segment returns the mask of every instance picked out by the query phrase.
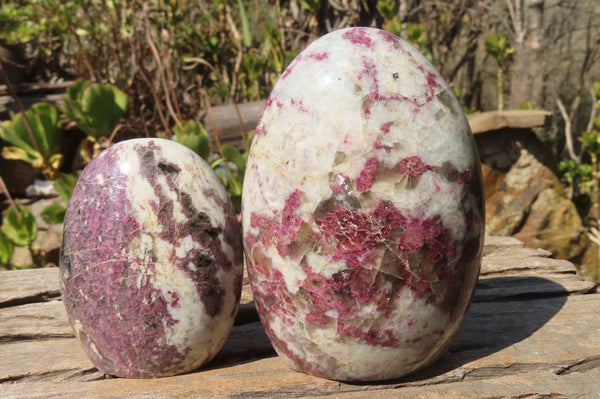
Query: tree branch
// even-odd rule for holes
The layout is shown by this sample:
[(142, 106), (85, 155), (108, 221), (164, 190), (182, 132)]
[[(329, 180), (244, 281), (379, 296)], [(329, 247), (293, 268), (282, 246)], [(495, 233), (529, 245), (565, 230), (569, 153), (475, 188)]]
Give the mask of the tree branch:
[(589, 91), (591, 95), (592, 99), (592, 107), (590, 113), (590, 117), (588, 123), (586, 127), (586, 131), (589, 132), (593, 130), (594, 126), (594, 124), (598, 109), (598, 102), (596, 98), (596, 95), (595, 90), (593, 84), (589, 86)]
[(570, 158), (579, 164), (581, 160), (581, 156), (577, 156), (575, 153), (573, 144), (572, 129), (571, 120), (562, 101), (557, 97), (556, 102), (559, 109), (562, 117), (565, 122), (565, 132), (566, 144), (567, 148)]

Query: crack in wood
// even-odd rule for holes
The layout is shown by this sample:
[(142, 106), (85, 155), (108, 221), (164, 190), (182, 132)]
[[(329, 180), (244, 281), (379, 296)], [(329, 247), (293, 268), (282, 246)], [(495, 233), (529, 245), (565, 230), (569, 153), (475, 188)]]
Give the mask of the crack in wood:
[(62, 339), (66, 338), (71, 339), (75, 338), (75, 334), (34, 334), (30, 335), (20, 335), (0, 336), (0, 344), (13, 343), (17, 342), (30, 341), (40, 341), (52, 339)]
[(585, 372), (600, 367), (600, 356), (592, 356), (592, 357), (581, 359), (575, 360), (572, 364), (565, 366), (559, 367), (553, 371), (556, 375), (565, 375), (576, 372)]
[(33, 382), (42, 382), (46, 381), (55, 382), (68, 381), (75, 380), (79, 382), (84, 382), (97, 381), (107, 379), (111, 379), (114, 378), (100, 371), (94, 367), (84, 369), (67, 369), (55, 370), (41, 373), (14, 375), (6, 378), (0, 378), (0, 384), (26, 383)]
[(0, 302), (0, 309), (35, 303), (43, 302), (47, 302), (58, 299), (61, 295), (60, 291), (50, 291), (35, 295), (18, 298)]

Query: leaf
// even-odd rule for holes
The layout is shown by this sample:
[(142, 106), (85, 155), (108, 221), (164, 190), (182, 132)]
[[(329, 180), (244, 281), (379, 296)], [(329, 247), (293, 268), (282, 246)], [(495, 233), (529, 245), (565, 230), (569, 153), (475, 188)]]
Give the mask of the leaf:
[(84, 91), (80, 106), (83, 112), (87, 113), (90, 118), (91, 125), (89, 130), (95, 138), (108, 137), (112, 132), (117, 123), (125, 115), (126, 109), (126, 103), (123, 109), (123, 100), (117, 93), (117, 89), (111, 85), (92, 84), (88, 89)]
[(576, 167), (576, 164), (574, 160), (570, 159), (563, 159), (559, 162), (558, 166), (558, 170), (560, 174), (571, 173), (573, 173)]
[(50, 157), (58, 145), (62, 132), (61, 126), (59, 120), (59, 115), (57, 109), (52, 105), (48, 103), (37, 103), (32, 106), (30, 110), (26, 112), (27, 117), (30, 123), (35, 137), (45, 157)]
[(388, 22), (395, 18), (398, 11), (399, 6), (399, 2), (395, 0), (378, 0), (376, 6), (377, 10), (384, 20), (384, 21)]
[(582, 143), (588, 152), (593, 153), (597, 153), (600, 148), (599, 143), (598, 144), (600, 134), (596, 131), (592, 131), (588, 132), (583, 132), (579, 139)]
[(216, 174), (221, 181), (226, 188), (228, 184), (228, 177), (229, 175), (224, 172), (223, 170), (224, 169), (218, 168), (214, 170)]
[(393, 18), (393, 19), (387, 21), (382, 25), (383, 29), (398, 36), (400, 36), (402, 32), (402, 24), (397, 18)]
[(214, 160), (210, 165), (212, 169), (215, 169), (224, 162), (227, 160), (224, 158), (219, 158), (215, 160)]
[(520, 110), (533, 110), (534, 108), (531, 101), (527, 101), (519, 105), (517, 109)]
[(55, 154), (51, 156), (50, 157), (48, 161), (51, 167), (55, 170), (59, 170), (63, 160), (63, 155), (61, 154)]
[(300, 4), (306, 9), (312, 13), (315, 14), (317, 13), (321, 6), (321, 0), (299, 0)]
[(65, 205), (69, 202), (71, 196), (76, 183), (82, 171), (80, 171), (70, 174), (62, 174), (53, 184), (58, 192), (61, 199)]
[(30, 210), (22, 206), (10, 206), (5, 215), (6, 222), (0, 229), (16, 246), (29, 247), (34, 242), (37, 237), (37, 225), (34, 217)]
[(228, 190), (231, 196), (241, 196), (242, 192), (242, 184), (238, 181), (236, 177), (232, 176), (231, 176), (228, 181)]
[(245, 47), (250, 47), (252, 44), (252, 38), (249, 25), (249, 22), (243, 0), (237, 0), (239, 10), (244, 42)]
[(575, 169), (575, 173), (581, 180), (583, 182), (591, 181), (593, 176), (593, 169), (591, 165), (587, 164), (579, 164)]
[(246, 146), (246, 154), (248, 154), (250, 150), (255, 134), (255, 131), (252, 131), (249, 135), (247, 139)]
[(80, 80), (75, 81), (73, 85), (69, 86), (66, 91), (66, 96), (65, 101), (69, 100), (75, 103), (79, 102), (84, 89), (89, 87), (90, 83), (82, 79), (78, 79)]
[(63, 223), (66, 211), (66, 208), (58, 204), (51, 204), (42, 211), (41, 216), (44, 221), (48, 224), (56, 224)]
[(181, 126), (179, 125), (175, 126), (174, 131), (177, 141), (191, 149), (205, 160), (207, 161), (210, 154), (210, 142), (208, 133), (200, 123), (195, 121), (188, 121), (186, 122), (182, 122)]
[(0, 232), (0, 265), (9, 265), (13, 255), (14, 251), (14, 246), (12, 242), (4, 233)]
[(498, 62), (502, 62), (509, 58), (509, 56), (515, 51), (509, 45), (506, 39), (502, 34), (494, 33), (489, 36), (485, 43), (486, 51), (491, 55), (495, 57)]
[(223, 145), (221, 148), (223, 155), (227, 160), (227, 161), (231, 162), (236, 165), (238, 173), (244, 173), (246, 165), (246, 161), (241, 153), (234, 147), (230, 145)]
[(89, 32), (86, 30), (81, 28), (77, 28), (75, 31), (76, 35), (83, 37), (89, 35)]
[(27, 162), (31, 164), (35, 163), (40, 158), (39, 153), (35, 153), (39, 156), (37, 157), (33, 157), (25, 151), (23, 149), (11, 146), (2, 148), (2, 157), (8, 160), (19, 160)]
[(103, 137), (108, 137), (113, 131), (120, 119), (126, 114), (128, 106), (128, 96), (112, 84), (91, 84), (83, 80), (78, 80), (73, 85), (68, 88), (64, 101), (65, 105), (61, 108), (61, 112), (76, 123), (79, 128), (84, 131), (87, 135), (96, 139)]
[(10, 121), (5, 121), (0, 124), (0, 137), (6, 141), (12, 144), (21, 151), (26, 153), (28, 155), (24, 158), (19, 158), (27, 161), (27, 159), (36, 159), (41, 157), (41, 155), (33, 146), (28, 134), (28, 132), (26, 137), (24, 137), (15, 130), (14, 121), (18, 116), (14, 116), (14, 118)]
[[(25, 116), (31, 129), (31, 134), (21, 113), (14, 115), (11, 120), (3, 122), (0, 126), (0, 137), (9, 142), (21, 150), (16, 156), (30, 163), (43, 157), (48, 158), (53, 154), (59, 142), (62, 132), (58, 116), (58, 112), (55, 107), (47, 103), (35, 103), (30, 109), (25, 112)], [(22, 152), (27, 153), (27, 157), (23, 157)], [(40, 151), (36, 147), (36, 143)]]
[(232, 202), (237, 213), (241, 212), (241, 197), (243, 188), (242, 183), (239, 182), (235, 176), (231, 176), (227, 183), (227, 190), (230, 196)]
[(421, 45), (424, 39), (424, 37), (423, 32), (420, 26), (416, 24), (408, 24), (406, 28), (409, 36), (408, 41), (412, 44)]

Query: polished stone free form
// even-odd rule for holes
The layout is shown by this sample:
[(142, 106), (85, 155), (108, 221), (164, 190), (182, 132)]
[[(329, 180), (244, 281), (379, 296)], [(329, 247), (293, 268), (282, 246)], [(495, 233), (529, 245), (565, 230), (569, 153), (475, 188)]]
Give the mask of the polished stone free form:
[(269, 337), (279, 355), (292, 368), (317, 376), (340, 380), (368, 381), (395, 378), (415, 371), (435, 361), (450, 345), (464, 318), (480, 269), (484, 221), (481, 174), (473, 138), (461, 107), (443, 78), (417, 50), (391, 33), (371, 28), (351, 28), (333, 32), (315, 41), (290, 64), (271, 93), (258, 126), (248, 162), (243, 195), (243, 230), (250, 282), (259, 315)]
[(87, 355), (100, 370), (117, 376), (133, 378), (147, 378), (173, 375), (193, 370), (210, 360), (222, 347), (232, 326), (238, 308), (243, 272), (240, 228), (233, 207), (221, 182), (208, 165), (188, 148), (169, 140), (153, 139), (137, 139), (118, 143), (103, 152), (85, 168), (75, 187), (66, 212), (60, 263), (61, 290), (71, 324)]

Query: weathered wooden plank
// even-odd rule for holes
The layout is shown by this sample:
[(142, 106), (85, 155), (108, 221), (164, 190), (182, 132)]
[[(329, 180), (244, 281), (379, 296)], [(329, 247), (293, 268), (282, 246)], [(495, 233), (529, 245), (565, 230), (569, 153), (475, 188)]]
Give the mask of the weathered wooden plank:
[[(350, 395), (381, 390), (401, 394), (404, 388), (420, 386), (419, 392), (426, 393), (432, 383), (440, 385), (476, 380), (483, 387), (499, 378), (517, 382), (523, 373), (542, 373), (562, 376), (590, 370), (600, 365), (600, 317), (600, 293), (524, 301), (473, 304), (464, 326), (450, 351), (435, 365), (411, 377), (384, 384), (352, 385), (328, 381), (293, 372), (279, 358), (274, 357), (262, 329), (258, 323), (235, 327), (223, 351), (208, 368), (183, 376), (143, 381), (120, 379), (88, 381), (94, 373), (74, 339), (57, 339), (38, 342), (24, 342), (0, 346), (0, 356), (13, 364), (0, 364), (0, 380), (15, 382), (0, 385), (0, 397), (72, 397), (101, 396), (106, 393), (125, 398), (151, 394), (155, 397), (224, 397), (299, 397), (325, 393)], [(546, 388), (542, 386), (524, 384), (524, 388)]]
[(517, 254), (514, 256), (507, 254), (504, 256), (493, 256), (496, 254), (491, 254), (483, 258), (481, 271), (481, 275), (486, 277), (516, 275), (530, 275), (543, 276), (547, 274), (564, 273), (576, 274), (576, 267), (570, 262), (566, 260), (561, 260), (536, 256), (520, 256)]
[(501, 248), (496, 248), (496, 250), (488, 253), (483, 256), (486, 258), (511, 257), (537, 257), (548, 258), (552, 256), (552, 252), (539, 248), (535, 249), (522, 246), (517, 247), (513, 247), (509, 249)]
[(544, 274), (542, 278), (533, 275), (529, 276), (524, 275), (486, 278), (479, 278), (473, 298), (473, 302), (486, 302), (539, 298), (560, 295), (583, 294), (590, 293), (595, 291), (595, 284), (576, 275), (572, 274)]
[(66, 311), (62, 302), (58, 300), (53, 301), (23, 305), (0, 309), (0, 343), (13, 341), (24, 340), (42, 339), (52, 337), (73, 337), (74, 335), (67, 318)]
[[(244, 149), (244, 143), (242, 143), (242, 137), (240, 124), (234, 105), (225, 105), (221, 106), (216, 106), (212, 108), (212, 114), (221, 143), (227, 143), (236, 145), (239, 149)], [(255, 129), (265, 105), (265, 100), (251, 102), (238, 104), (237, 106), (242, 120), (245, 132), (251, 131)], [(208, 113), (204, 119), (204, 124), (214, 144), (214, 132), (210, 116)]]
[[(56, 337), (74, 337), (66, 312), (63, 302), (59, 300), (28, 304), (0, 309), (0, 344), (4, 343), (24, 340), (45, 339)], [(250, 289), (244, 289), (245, 300), (241, 305), (235, 321), (236, 326), (257, 321), (258, 317), (252, 298), (247, 298), (250, 293)]]
[(548, 119), (553, 113), (541, 110), (507, 110), (505, 111), (498, 111), (484, 112), (468, 115), (468, 119), (472, 132), (476, 134), (494, 130), (507, 129), (529, 129), (545, 125)]
[[(275, 390), (268, 379), (264, 380), (249, 375), (241, 380), (236, 380), (237, 375), (221, 381), (222, 386), (218, 387), (213, 382), (205, 385), (203, 381), (193, 381), (191, 376), (164, 378), (159, 381), (148, 381), (147, 386), (130, 380), (122, 384), (118, 390), (114, 389), (112, 380), (89, 383), (74, 382), (54, 387), (44, 383), (33, 383), (26, 386), (16, 386), (8, 392), (12, 394), (11, 398), (79, 398), (84, 397), (107, 398), (188, 398), (192, 397), (265, 398), (387, 398), (399, 397), (407, 399), (444, 399), (448, 398), (477, 399), (525, 398), (529, 399), (562, 398), (598, 398), (597, 393), (600, 389), (600, 369), (591, 369), (580, 372), (558, 375), (549, 371), (535, 371), (481, 380), (460, 381), (444, 384), (405, 387), (392, 384), (386, 385), (359, 385), (355, 386), (322, 380), (313, 381), (310, 385), (303, 384), (305, 378), (298, 373), (286, 372), (288, 384), (285, 389)], [(249, 380), (254, 383), (249, 386), (244, 384)]]
[[(483, 302), (502, 301), (561, 295), (580, 294), (592, 292), (595, 288), (594, 284), (574, 274), (545, 274), (543, 278), (535, 276), (520, 275), (499, 277), (483, 277), (479, 279), (473, 298), (473, 302)], [(72, 336), (71, 330), (62, 301), (54, 300), (49, 302), (35, 303), (9, 307), (0, 309), (0, 342)], [(258, 321), (258, 315), (254, 306), (251, 292), (247, 280), (245, 280), (242, 292), (241, 306), (234, 324), (239, 325)]]
[(23, 341), (12, 343), (7, 343), (0, 345), (0, 355), (3, 360), (0, 364), (0, 382), (19, 380), (53, 380), (57, 381), (71, 378), (72, 375), (80, 375), (86, 372), (93, 372), (97, 371), (93, 365), (88, 359), (80, 346), (79, 342), (74, 338), (51, 339)]
[[(0, 356), (3, 360), (0, 364), (0, 381), (19, 381), (24, 382), (45, 380), (51, 382), (68, 380), (87, 381), (91, 373), (97, 377), (98, 373), (83, 351), (77, 339), (71, 334), (69, 338), (54, 338), (4, 343), (0, 345)], [(209, 369), (237, 363), (241, 363), (256, 359), (275, 356), (275, 353), (260, 323), (255, 322), (234, 327), (225, 345), (209, 365), (204, 368)]]
[[(484, 250), (485, 254), (481, 274), (485, 276), (526, 275), (542, 275), (546, 273), (575, 273), (575, 267), (567, 261), (543, 258), (549, 254), (545, 250), (524, 248), (522, 242), (510, 237), (486, 237)], [(44, 269), (37, 269), (13, 271), (0, 271), (0, 307), (4, 307), (19, 304), (43, 301), (55, 298), (60, 295), (58, 268), (46, 268)], [(251, 293), (246, 287), (242, 296), (242, 304), (251, 302)], [(245, 278), (244, 285), (249, 284)]]
[[(0, 308), (25, 303), (44, 301), (56, 298), (60, 296), (60, 286), (58, 268), (54, 267), (48, 268), (20, 270), (0, 271)], [(251, 301), (251, 294), (248, 290), (244, 290), (241, 300), (242, 305)], [(244, 286), (248, 285), (247, 276), (244, 279)]]
[[(581, 372), (560, 375), (547, 371), (534, 371), (480, 380), (457, 381), (452, 383), (410, 387), (390, 387), (390, 389), (365, 389), (366, 392), (352, 392), (335, 395), (336, 398), (364, 398), (368, 395), (369, 399), (386, 399), (394, 397), (400, 397), (404, 399), (445, 399), (449, 398), (472, 399), (502, 399), (507, 398), (515, 399), (582, 398), (597, 399), (600, 388), (600, 369), (592, 369)], [(312, 398), (330, 398), (330, 395), (317, 395)]]
[[(62, 81), (60, 82), (55, 82), (51, 83), (43, 82), (23, 82), (12, 86), (17, 94), (18, 95), (23, 95), (29, 93), (33, 93), (56, 92), (56, 91), (63, 92), (69, 87), (75, 83), (74, 81)], [(3, 84), (0, 84), (0, 96), (9, 96), (9, 92), (7, 86)]]
[[(600, 318), (600, 294), (572, 295), (592, 291), (594, 286), (576, 275), (571, 263), (554, 264), (545, 251), (526, 249), (517, 241), (491, 238), (486, 241), (485, 274), (479, 281), (474, 300), (462, 330), (448, 353), (435, 365), (411, 377), (385, 384), (353, 385), (322, 380), (290, 371), (275, 354), (256, 315), (247, 281), (244, 286), (241, 312), (225, 346), (213, 361), (200, 371), (183, 376), (147, 381), (108, 379), (89, 362), (71, 332), (62, 303), (58, 300), (15, 306), (28, 301), (48, 300), (49, 295), (58, 295), (58, 270), (54, 268), (0, 273), (0, 329), (0, 397), (113, 397), (199, 397), (306, 397), (326, 394), (344, 397), (362, 397), (366, 394), (410, 396), (418, 391), (420, 397), (453, 397), (448, 392), (456, 392), (456, 398), (502, 393), (523, 395), (538, 392), (578, 392), (572, 376), (587, 372), (600, 365)], [(548, 381), (547, 385), (529, 384), (521, 376), (541, 373)], [(514, 389), (502, 391), (496, 381), (510, 381)], [(517, 265), (498, 269), (499, 259), (508, 259)], [(531, 268), (518, 265), (536, 263), (538, 275), (533, 277)], [(541, 390), (554, 386), (553, 391)]]
[(10, 271), (0, 271), (0, 307), (12, 306), (18, 304), (43, 301), (58, 297), (60, 293), (58, 274), (58, 268), (44, 268), (40, 269), (34, 269)]
[(517, 239), (512, 237), (500, 236), (495, 236), (485, 235), (483, 255), (485, 256), (491, 253), (495, 253), (513, 249), (526, 247), (525, 244)]
[[(37, 102), (46, 102), (63, 105), (62, 99), (64, 95), (63, 93), (53, 93), (51, 94), (33, 94), (19, 97), (24, 108), (27, 109)], [(6, 111), (18, 112), (18, 106), (10, 96), (0, 96), (0, 114), (8, 113)]]

